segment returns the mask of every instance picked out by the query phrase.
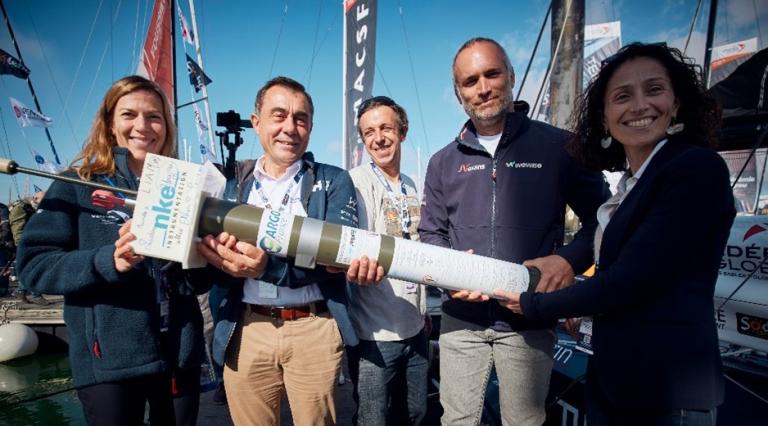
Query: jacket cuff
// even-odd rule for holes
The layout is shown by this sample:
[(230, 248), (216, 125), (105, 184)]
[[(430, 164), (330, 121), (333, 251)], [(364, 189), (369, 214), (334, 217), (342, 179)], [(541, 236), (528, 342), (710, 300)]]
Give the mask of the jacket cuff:
[(534, 300), (536, 293), (530, 291), (528, 292), (524, 292), (520, 294), (520, 307), (525, 318), (530, 319), (538, 319), (535, 311)]
[(257, 279), (278, 285), (277, 283), (283, 278), (289, 265), (286, 261), (277, 261), (272, 257), (275, 255), (269, 255), (267, 261), (265, 269), (262, 275)]
[(132, 274), (133, 270), (125, 273), (117, 272), (114, 262), (113, 254), (114, 254), (114, 245), (105, 245), (98, 249), (93, 260), (95, 271), (108, 283), (116, 283), (126, 281)]

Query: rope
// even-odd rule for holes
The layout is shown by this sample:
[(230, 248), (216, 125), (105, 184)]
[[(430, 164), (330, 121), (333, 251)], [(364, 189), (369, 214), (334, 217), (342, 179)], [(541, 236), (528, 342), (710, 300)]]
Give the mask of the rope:
[(427, 148), (427, 153), (431, 152), (427, 135), (422, 106), (420, 99), (420, 95), (416, 81), (415, 73), (408, 36), (404, 20), (402, 3), (398, 0), (398, 10), (401, 22), (401, 26), (403, 31), (411, 76), (414, 88), (421, 125), (424, 136), (424, 140)]
[(757, 28), (758, 36), (758, 44), (764, 40), (762, 36), (761, 26), (760, 21), (758, 18), (759, 14), (758, 13), (758, 9), (755, 0), (753, 0), (753, 6), (755, 13), (755, 20)]

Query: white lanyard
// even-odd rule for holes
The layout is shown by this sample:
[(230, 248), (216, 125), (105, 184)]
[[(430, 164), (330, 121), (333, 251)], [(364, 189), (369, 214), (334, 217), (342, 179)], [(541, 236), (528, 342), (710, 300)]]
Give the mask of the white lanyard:
[(388, 181), (379, 169), (373, 162), (369, 162), (375, 174), (386, 190), (388, 196), (398, 211), (402, 233), (402, 238), (410, 239), (410, 233), (409, 229), (411, 224), (411, 220), (408, 208), (407, 194), (405, 186), (402, 179), (399, 179), (402, 196), (398, 197), (394, 192)]
[[(278, 210), (281, 212), (285, 210), (290, 201), (290, 195), (295, 185), (297, 185), (300, 181), (307, 168), (306, 163), (304, 163), (289, 184), (283, 197), (282, 196), (281, 204)], [(263, 186), (257, 178), (255, 177), (253, 187), (261, 199), (264, 208), (273, 209), (269, 198), (265, 192)]]

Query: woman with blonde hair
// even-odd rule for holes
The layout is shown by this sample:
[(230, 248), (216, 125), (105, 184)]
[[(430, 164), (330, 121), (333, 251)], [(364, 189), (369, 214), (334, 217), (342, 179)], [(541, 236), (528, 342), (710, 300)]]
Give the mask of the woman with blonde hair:
[[(92, 203), (91, 190), (84, 186), (55, 181), (50, 187), (38, 211), (27, 224), (18, 252), (18, 260), (21, 277), (34, 291), (64, 295), (64, 318), (69, 332), (69, 356), (74, 383), (89, 425), (143, 425), (146, 402), (150, 405), (151, 424), (195, 424), (199, 402), (199, 370), (204, 355), (201, 316), (195, 293), (204, 291), (205, 274), (198, 273), (193, 283), (190, 272), (181, 270), (178, 264), (135, 255), (129, 243), (135, 238), (130, 232), (130, 210), (123, 207), (103, 208)], [(140, 76), (129, 76), (116, 81), (105, 94), (86, 143), (66, 173), (90, 181), (136, 190), (146, 155), (150, 153), (176, 157), (175, 125), (166, 97), (156, 84)], [(174, 414), (174, 397), (182, 403)]]

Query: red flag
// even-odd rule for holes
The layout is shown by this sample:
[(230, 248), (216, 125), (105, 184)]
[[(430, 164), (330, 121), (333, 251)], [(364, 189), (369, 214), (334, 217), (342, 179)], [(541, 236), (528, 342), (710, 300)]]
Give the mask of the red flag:
[(156, 82), (166, 95), (173, 110), (174, 106), (173, 67), (172, 60), (173, 56), (171, 34), (172, 17), (170, 0), (155, 0), (152, 17), (149, 26), (147, 36), (142, 53), (142, 57), (137, 69), (138, 74)]

